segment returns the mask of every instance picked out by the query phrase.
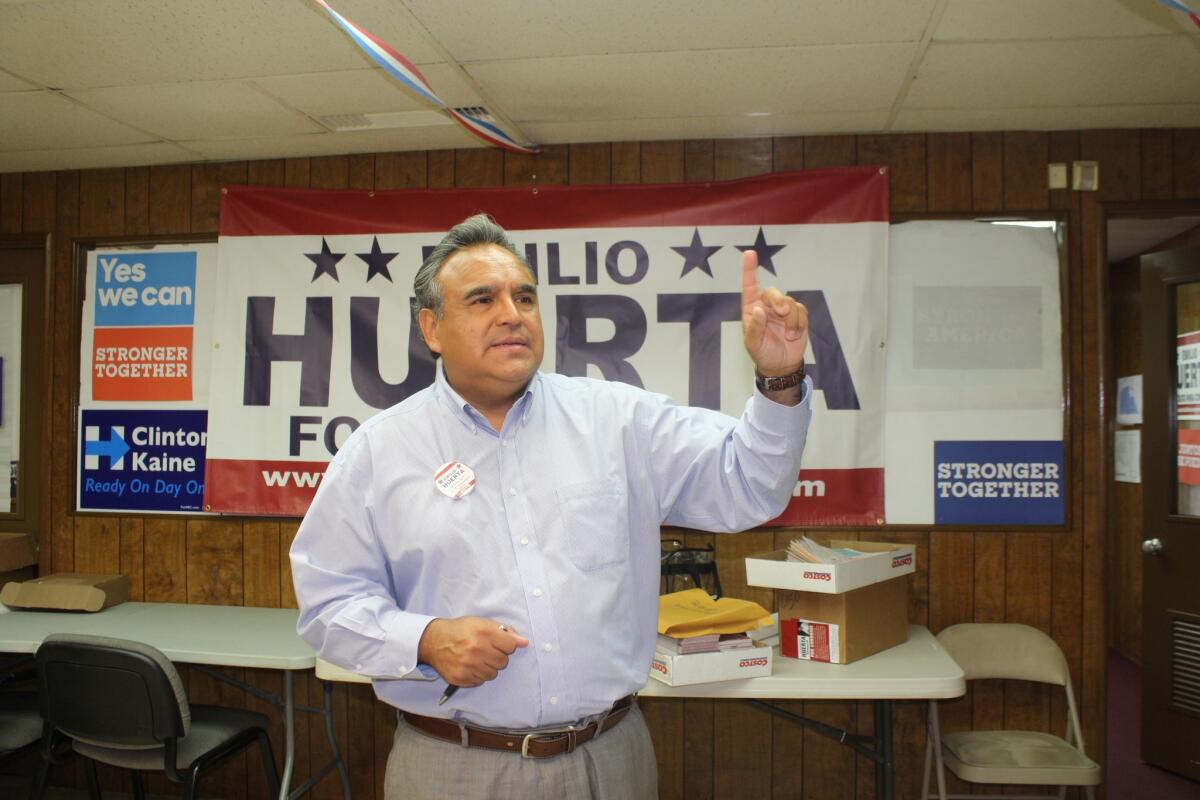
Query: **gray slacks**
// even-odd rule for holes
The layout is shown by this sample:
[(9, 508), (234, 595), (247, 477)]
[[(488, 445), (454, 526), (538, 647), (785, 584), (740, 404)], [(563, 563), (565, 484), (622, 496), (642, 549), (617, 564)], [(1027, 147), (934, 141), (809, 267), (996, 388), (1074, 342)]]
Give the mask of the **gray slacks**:
[(543, 759), (528, 759), (513, 753), (466, 747), (430, 737), (399, 721), (386, 767), (385, 800), (525, 800), (560, 800), (564, 798), (600, 800), (652, 800), (657, 797), (657, 771), (653, 745), (643, 717), (636, 704), (623, 720), (610, 730), (578, 747), (575, 751)]

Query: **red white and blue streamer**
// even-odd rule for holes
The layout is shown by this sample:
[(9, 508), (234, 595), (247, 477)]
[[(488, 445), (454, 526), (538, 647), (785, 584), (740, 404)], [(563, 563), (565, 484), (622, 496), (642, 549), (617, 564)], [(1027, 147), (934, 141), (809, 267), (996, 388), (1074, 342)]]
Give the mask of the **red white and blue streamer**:
[(1200, 11), (1194, 10), (1184, 3), (1179, 0), (1159, 0), (1159, 2), (1168, 7), (1188, 15), (1191, 20), (1200, 28)]
[(526, 154), (538, 153), (536, 149), (519, 144), (495, 125), (451, 107), (437, 96), (428, 81), (416, 66), (393, 47), (341, 15), (324, 0), (314, 0), (375, 64), (420, 98), (438, 107), (470, 133), (490, 145), (514, 152)]

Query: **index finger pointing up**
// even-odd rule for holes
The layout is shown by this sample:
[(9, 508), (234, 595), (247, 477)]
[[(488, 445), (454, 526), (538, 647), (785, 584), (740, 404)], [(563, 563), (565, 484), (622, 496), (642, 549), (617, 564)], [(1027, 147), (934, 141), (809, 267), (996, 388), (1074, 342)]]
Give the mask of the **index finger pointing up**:
[(743, 308), (757, 301), (760, 296), (757, 273), (758, 265), (757, 252), (753, 250), (748, 250), (743, 253), (742, 294)]

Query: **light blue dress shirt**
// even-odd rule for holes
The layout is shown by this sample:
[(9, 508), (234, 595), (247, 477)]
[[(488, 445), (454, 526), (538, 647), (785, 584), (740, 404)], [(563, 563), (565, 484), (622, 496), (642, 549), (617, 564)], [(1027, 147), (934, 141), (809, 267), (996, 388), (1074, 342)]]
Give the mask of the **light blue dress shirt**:
[[(365, 422), (342, 446), (329, 467), (291, 548), (292, 573), (300, 609), (298, 631), (322, 658), (373, 678), (379, 699), (404, 710), (497, 728), (520, 729), (566, 724), (596, 713), (644, 685), (655, 646), (661, 523), (715, 531), (743, 530), (778, 516), (794, 492), (810, 415), (811, 382), (806, 380), (803, 402), (791, 408), (754, 392), (740, 418), (674, 404), (669, 398), (620, 383), (538, 373), (507, 415), (499, 433), (449, 386), (439, 365), (434, 384)], [(530, 640), (492, 682), (460, 690), (442, 707), (436, 704), (446, 685), (429, 666), (417, 666), (418, 641), (430, 619), (477, 615), (509, 625)], [(457, 460), (475, 472), (475, 489), (457, 500), (443, 494), (433, 480), (438, 467)]]

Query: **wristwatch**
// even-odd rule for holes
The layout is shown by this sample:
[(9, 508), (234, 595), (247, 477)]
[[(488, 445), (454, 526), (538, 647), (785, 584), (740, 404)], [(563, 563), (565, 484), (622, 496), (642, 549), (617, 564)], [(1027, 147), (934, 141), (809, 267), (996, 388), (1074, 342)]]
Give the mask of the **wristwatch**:
[(769, 377), (763, 376), (756, 371), (755, 386), (763, 393), (779, 391), (800, 385), (804, 380), (806, 375), (804, 362), (802, 361), (797, 371), (783, 376)]

